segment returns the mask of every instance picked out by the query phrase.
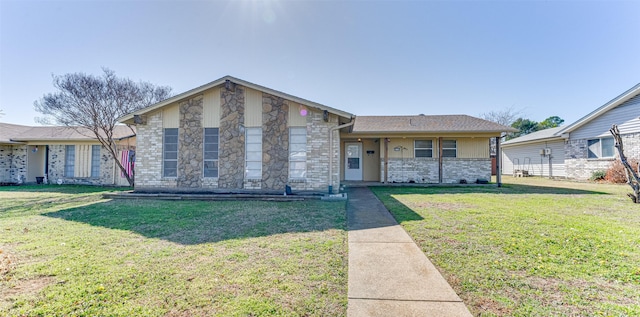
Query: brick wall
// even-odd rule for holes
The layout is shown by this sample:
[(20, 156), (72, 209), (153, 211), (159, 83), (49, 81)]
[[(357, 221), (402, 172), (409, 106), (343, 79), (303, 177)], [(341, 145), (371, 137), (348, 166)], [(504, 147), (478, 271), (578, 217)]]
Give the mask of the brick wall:
[[(396, 182), (435, 183), (439, 183), (439, 164), (437, 158), (407, 158), (403, 159), (395, 158), (390, 158), (388, 166), (388, 182)], [(491, 158), (443, 158), (443, 176), (442, 183), (459, 183), (462, 178), (471, 184), (479, 178), (489, 180), (491, 179)], [(384, 160), (381, 160), (380, 172), (382, 181), (384, 178)]]
[[(615, 158), (605, 158), (589, 159), (588, 154), (587, 139), (570, 139), (565, 142), (565, 161), (566, 177), (571, 179), (586, 180), (590, 178), (595, 171), (606, 171), (618, 158), (618, 152), (615, 148)], [(625, 156), (629, 159), (633, 159), (640, 160), (640, 133), (622, 135), (623, 146)]]
[[(398, 158), (389, 158), (387, 182), (404, 182), (427, 183), (438, 183), (439, 179), (438, 160), (437, 158), (406, 158), (402, 159)], [(380, 170), (381, 180), (384, 180), (384, 159), (381, 159)]]
[(324, 117), (322, 111), (309, 111), (307, 118), (307, 168), (305, 180), (290, 180), (289, 185), (295, 190), (303, 190), (326, 191), (329, 183), (329, 162), (330, 156), (333, 160), (332, 164), (332, 184), (334, 192), (338, 192), (339, 183), (340, 159), (340, 142), (339, 133), (337, 130), (333, 132), (333, 145), (329, 148), (329, 132), (330, 128), (338, 125), (338, 117), (330, 113), (328, 122), (324, 122)]
[(147, 124), (137, 126), (137, 145), (135, 172), (136, 177), (135, 182), (135, 189), (140, 191), (164, 188), (176, 188), (177, 182), (176, 178), (162, 178), (163, 138), (163, 130), (162, 111), (147, 115)]
[(491, 180), (491, 158), (443, 158), (443, 176), (442, 183), (458, 183), (463, 179), (470, 183), (474, 183), (478, 179)]

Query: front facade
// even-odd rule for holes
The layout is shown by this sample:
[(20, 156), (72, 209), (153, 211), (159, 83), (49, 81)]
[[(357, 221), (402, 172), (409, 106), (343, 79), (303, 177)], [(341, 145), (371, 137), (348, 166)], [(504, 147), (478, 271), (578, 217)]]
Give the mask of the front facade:
[(136, 191), (230, 191), (259, 190), (265, 192), (283, 193), (287, 185), (296, 191), (337, 191), (341, 181), (358, 181), (436, 183), (474, 182), (491, 178), (491, 160), (489, 150), (489, 140), (513, 129), (470, 116), (435, 116), (361, 117), (232, 77), (227, 76), (123, 117), (118, 121), (136, 125), (138, 145), (136, 160)]
[[(66, 127), (34, 127), (0, 123), (0, 130), (2, 137), (0, 141), (0, 184), (22, 184), (37, 183), (107, 185), (128, 186), (126, 179), (120, 172), (108, 151), (93, 137), (85, 130)], [(122, 136), (118, 141), (120, 152), (126, 154), (135, 150), (135, 138), (132, 131), (126, 131), (126, 127), (118, 127), (115, 136)]]
[(614, 147), (614, 140), (609, 130), (613, 124), (618, 125), (623, 141), (625, 155), (630, 159), (640, 160), (640, 83), (634, 87), (562, 130), (560, 134), (565, 140), (565, 161), (567, 172), (567, 177), (577, 179), (588, 179), (596, 171), (607, 170), (618, 157), (617, 151)]
[(394, 183), (471, 183), (491, 180), (492, 162), (490, 154), (490, 139), (499, 138), (502, 132), (514, 130), (495, 123), (465, 115), (438, 115), (434, 116), (418, 115), (416, 116), (357, 116), (353, 129), (341, 135), (343, 152), (342, 179), (349, 181), (376, 181)]
[[(618, 126), (623, 140), (625, 155), (630, 159), (640, 160), (640, 83), (570, 125), (559, 128), (545, 130), (508, 141), (503, 144), (503, 174), (510, 174), (518, 166), (525, 168), (529, 167), (528, 161), (532, 161), (534, 175), (539, 175), (536, 166), (536, 162), (539, 158), (548, 163), (550, 155), (552, 168), (551, 176), (558, 176), (581, 180), (589, 179), (597, 171), (606, 171), (618, 157), (613, 138), (609, 130), (614, 124)], [(548, 155), (536, 155), (534, 152), (548, 149)], [(540, 175), (549, 176), (543, 169)]]
[(124, 117), (120, 121), (136, 124), (138, 143), (135, 190), (140, 191), (226, 191), (255, 190), (283, 193), (287, 184), (297, 191), (325, 191), (332, 185), (337, 191), (339, 180), (339, 126), (353, 120), (351, 114), (228, 76)]

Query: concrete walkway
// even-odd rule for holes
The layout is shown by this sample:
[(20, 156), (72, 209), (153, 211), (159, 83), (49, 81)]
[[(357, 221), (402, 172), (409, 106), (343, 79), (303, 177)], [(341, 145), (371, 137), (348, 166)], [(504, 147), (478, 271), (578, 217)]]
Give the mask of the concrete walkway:
[(371, 316), (472, 316), (462, 301), (433, 265), (372, 192), (367, 187), (355, 187), (348, 190), (348, 244), (349, 248), (348, 289), (348, 317)]

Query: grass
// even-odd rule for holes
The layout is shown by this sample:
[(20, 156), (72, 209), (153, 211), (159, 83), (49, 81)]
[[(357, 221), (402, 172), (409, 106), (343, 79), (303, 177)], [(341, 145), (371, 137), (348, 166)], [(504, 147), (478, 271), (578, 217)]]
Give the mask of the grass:
[(0, 315), (19, 316), (275, 316), (316, 316), (345, 315), (347, 302), (347, 252), (344, 203), (312, 201), (279, 203), (250, 201), (220, 202), (128, 200), (105, 200), (100, 197), (105, 188), (73, 186), (0, 187)]
[(431, 187), (425, 188), (381, 187), (371, 188), (441, 272), (476, 316), (640, 316), (640, 205), (634, 205), (625, 194), (631, 190), (627, 185), (615, 185), (553, 181), (537, 178), (507, 178), (503, 187)]

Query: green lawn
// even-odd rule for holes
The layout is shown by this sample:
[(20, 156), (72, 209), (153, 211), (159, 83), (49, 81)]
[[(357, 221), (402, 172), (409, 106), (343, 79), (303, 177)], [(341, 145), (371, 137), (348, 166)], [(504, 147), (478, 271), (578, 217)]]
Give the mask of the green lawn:
[(345, 315), (347, 302), (347, 256), (345, 203), (341, 202), (306, 201), (302, 202), (259, 202), (255, 201), (223, 202), (128, 200), (105, 200), (100, 197), (105, 188), (70, 186), (22, 186), (18, 187), (0, 187), (0, 315), (19, 316), (267, 316), (328, 316)]
[(372, 189), (438, 268), (476, 316), (640, 316), (640, 204), (635, 206), (625, 194), (631, 190), (627, 185), (615, 185), (553, 181), (540, 178), (515, 179), (510, 177), (504, 180), (504, 187), (431, 187), (427, 188), (379, 187)]

